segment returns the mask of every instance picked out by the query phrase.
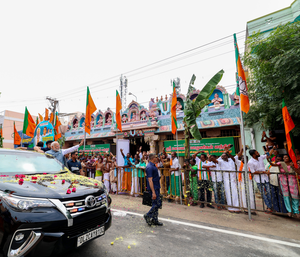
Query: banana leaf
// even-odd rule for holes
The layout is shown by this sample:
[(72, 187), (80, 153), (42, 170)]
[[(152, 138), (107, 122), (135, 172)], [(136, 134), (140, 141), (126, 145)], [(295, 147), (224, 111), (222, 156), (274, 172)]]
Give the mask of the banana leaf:
[[(203, 138), (202, 137), (197, 125), (196, 119), (200, 114), (202, 109), (211, 102), (208, 98), (209, 98), (222, 78), (224, 72), (225, 71), (221, 70), (213, 76), (210, 80), (204, 87), (194, 101), (193, 102), (190, 98), (190, 94), (194, 89), (193, 85), (196, 78), (195, 74), (192, 77), (189, 86), (186, 99), (184, 113), (184, 122), (186, 123), (188, 130), (193, 138), (197, 140), (201, 140)], [(188, 136), (189, 135), (186, 135), (186, 141)]]
[(200, 92), (196, 98), (194, 102), (195, 104), (196, 113), (195, 114), (197, 118), (200, 115), (201, 111), (206, 105), (210, 103), (210, 102), (208, 99), (211, 95), (215, 89), (218, 84), (221, 80), (225, 71), (221, 70), (213, 76)]

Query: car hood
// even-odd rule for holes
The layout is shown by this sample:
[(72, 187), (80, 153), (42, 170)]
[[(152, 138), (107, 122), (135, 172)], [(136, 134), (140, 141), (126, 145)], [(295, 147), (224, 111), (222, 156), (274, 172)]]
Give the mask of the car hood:
[(70, 172), (62, 174), (26, 175), (21, 175), (9, 176), (1, 175), (0, 180), (0, 190), (7, 193), (15, 195), (24, 197), (45, 198), (63, 199), (76, 198), (85, 195), (89, 194), (100, 193), (104, 192), (104, 187), (102, 183), (96, 180), (82, 176), (76, 175)]

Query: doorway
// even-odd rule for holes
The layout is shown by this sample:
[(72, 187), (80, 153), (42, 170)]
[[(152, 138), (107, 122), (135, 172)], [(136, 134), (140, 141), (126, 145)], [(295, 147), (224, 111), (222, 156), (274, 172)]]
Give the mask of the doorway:
[(150, 149), (150, 145), (144, 141), (144, 137), (136, 137), (128, 139), (130, 140), (130, 153), (134, 158), (134, 156), (137, 152), (138, 151), (140, 146), (142, 146), (142, 151), (149, 151)]

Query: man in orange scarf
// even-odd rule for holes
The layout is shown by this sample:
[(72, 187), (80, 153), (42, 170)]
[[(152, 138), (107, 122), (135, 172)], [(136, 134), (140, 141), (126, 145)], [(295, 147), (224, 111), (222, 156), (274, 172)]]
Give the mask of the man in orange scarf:
[[(246, 190), (246, 184), (244, 170), (244, 162), (243, 149), (242, 147), (240, 151), (234, 158), (238, 173), (238, 187), (239, 193), (240, 205), (245, 208), (247, 208), (247, 204)], [(255, 209), (255, 204), (253, 188), (252, 176), (250, 172), (248, 179), (249, 177), (249, 188), (247, 191), (250, 195), (250, 203), (251, 209)], [(256, 211), (255, 213), (254, 211), (250, 213), (256, 215)], [(248, 157), (246, 156), (247, 161), (248, 161)], [(244, 212), (248, 213), (246, 210)], [(251, 170), (248, 167), (249, 171)]]

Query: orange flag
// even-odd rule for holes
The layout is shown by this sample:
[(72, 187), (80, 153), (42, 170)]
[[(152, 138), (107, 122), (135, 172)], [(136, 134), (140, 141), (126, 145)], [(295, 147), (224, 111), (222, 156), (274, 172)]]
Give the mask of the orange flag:
[(250, 106), (248, 94), (248, 90), (245, 73), (243, 68), (239, 54), (239, 51), (237, 43), (236, 34), (234, 34), (234, 40), (235, 50), (236, 62), (238, 77), (238, 83), (236, 91), (236, 93), (240, 98), (240, 107), (243, 112), (248, 113)]
[(44, 120), (47, 121), (48, 121), (49, 117), (49, 111), (46, 107), (45, 109), (45, 116)]
[(50, 114), (50, 118), (49, 122), (52, 123), (54, 119), (53, 113)]
[(43, 120), (43, 119), (42, 115), (38, 113), (39, 118), (39, 122), (42, 122)]
[(177, 98), (177, 94), (175, 86), (175, 82), (173, 80), (173, 92), (172, 96), (171, 111), (171, 119), (172, 129), (172, 133), (175, 134), (177, 130), (177, 118), (176, 114)]
[(117, 90), (116, 91), (116, 118), (117, 128), (122, 132), (121, 116), (122, 104), (120, 96)]
[(15, 123), (14, 121), (14, 145), (21, 145), (21, 138), (16, 128)]
[(294, 123), (290, 115), (284, 100), (283, 98), (282, 107), (282, 112), (284, 123), (286, 138), (288, 149), (288, 153), (295, 167), (298, 168), (296, 155), (295, 154), (295, 148), (293, 142), (293, 136), (291, 132), (295, 127)]
[(90, 134), (91, 126), (91, 117), (92, 115), (97, 109), (91, 96), (89, 89), (89, 87), (87, 87), (87, 91), (86, 108), (85, 126), (85, 132), (89, 134)]
[(59, 126), (60, 126), (62, 125), (58, 118), (58, 113), (56, 113), (55, 128), (56, 131), (55, 140), (56, 141), (60, 138), (62, 137), (61, 133), (59, 133)]
[(27, 135), (28, 136), (33, 138), (34, 137), (34, 133), (36, 126), (35, 122), (34, 121), (27, 108), (26, 106), (25, 108), (25, 112), (23, 126), (23, 133)]

